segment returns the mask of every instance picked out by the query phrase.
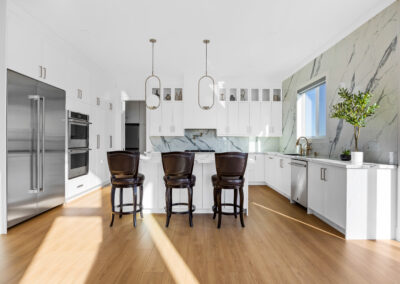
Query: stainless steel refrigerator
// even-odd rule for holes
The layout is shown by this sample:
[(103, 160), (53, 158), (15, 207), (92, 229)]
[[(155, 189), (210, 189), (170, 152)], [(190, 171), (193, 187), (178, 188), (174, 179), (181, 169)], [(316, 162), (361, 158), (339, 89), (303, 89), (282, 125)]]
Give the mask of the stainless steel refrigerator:
[(46, 84), (12, 71), (8, 69), (7, 76), (7, 213), (8, 227), (12, 226), (43, 212), (64, 203), (65, 197), (65, 167), (66, 145), (65, 141), (66, 125), (65, 91)]

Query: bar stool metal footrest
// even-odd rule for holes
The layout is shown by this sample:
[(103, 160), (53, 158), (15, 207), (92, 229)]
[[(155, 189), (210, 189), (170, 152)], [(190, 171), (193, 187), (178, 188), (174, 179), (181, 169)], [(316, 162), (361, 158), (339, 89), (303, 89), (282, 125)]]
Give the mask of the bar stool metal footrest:
[[(191, 212), (189, 211), (171, 211), (171, 214), (188, 214)], [(171, 204), (172, 208), (174, 206), (180, 205), (183, 206), (187, 206), (190, 204), (186, 203), (173, 203)], [(192, 214), (194, 211), (195, 213), (196, 207), (195, 205), (192, 205), (192, 211), (191, 209)], [(163, 208), (166, 210), (166, 207)]]
[[(235, 214), (235, 212), (231, 212), (221, 211), (221, 214), (224, 215), (233, 215), (242, 213), (242, 211), (240, 210), (240, 206), (236, 204), (230, 203), (221, 203), (221, 206), (230, 206), (235, 207), (239, 209)], [(218, 213), (219, 213), (218, 210), (217, 206), (214, 205), (212, 208), (213, 212)], [(244, 209), (243, 212), (244, 214)]]
[[(137, 206), (138, 208), (135, 212), (134, 210), (130, 211), (124, 211), (122, 210), (122, 214), (120, 211), (113, 211), (111, 212), (118, 215), (129, 215), (137, 213), (141, 213), (140, 212), (142, 209), (142, 205), (141, 207), (138, 203)], [(122, 208), (124, 208), (124, 206), (134, 206), (134, 204), (132, 203), (125, 203), (127, 204), (123, 204), (122, 203)], [(115, 205), (115, 210), (117, 210), (116, 209), (121, 207), (120, 205)]]

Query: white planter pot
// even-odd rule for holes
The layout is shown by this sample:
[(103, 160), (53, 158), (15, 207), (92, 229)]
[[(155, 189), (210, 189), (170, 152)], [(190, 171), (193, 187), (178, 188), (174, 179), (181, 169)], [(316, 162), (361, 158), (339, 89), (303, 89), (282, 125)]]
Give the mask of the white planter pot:
[(362, 165), (363, 163), (363, 152), (351, 152), (351, 163), (355, 165)]

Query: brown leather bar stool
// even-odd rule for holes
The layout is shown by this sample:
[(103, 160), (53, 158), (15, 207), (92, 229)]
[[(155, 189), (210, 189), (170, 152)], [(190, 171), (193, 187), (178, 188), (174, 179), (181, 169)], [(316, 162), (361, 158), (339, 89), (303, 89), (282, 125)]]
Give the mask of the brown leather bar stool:
[[(145, 178), (143, 174), (138, 173), (138, 170), (140, 158), (140, 152), (119, 151), (107, 152), (108, 163), (111, 176), (111, 181), (112, 187), (111, 191), (112, 219), (110, 225), (112, 228), (115, 214), (118, 214), (121, 219), (123, 215), (133, 214), (133, 224), (136, 228), (136, 213), (140, 211), (141, 218), (143, 218), (143, 207), (142, 203), (143, 197), (143, 183)], [(132, 188), (133, 192), (133, 203), (123, 203), (123, 188)], [(115, 192), (118, 187), (120, 190), (120, 204), (115, 206)], [(133, 206), (133, 211), (124, 212), (123, 209), (126, 206)], [(140, 201), (137, 205), (137, 188), (140, 187)], [(138, 205), (140, 209), (136, 209)]]
[[(228, 152), (224, 153), (215, 153), (215, 160), (217, 174), (212, 176), (212, 181), (214, 189), (214, 194), (213, 219), (215, 219), (218, 213), (218, 228), (221, 228), (221, 223), (222, 215), (234, 215), (237, 219), (237, 208), (239, 208), (240, 219), (242, 227), (245, 227), (243, 216), (243, 209), (244, 197), (243, 188), (245, 180), (244, 176), (247, 164), (248, 155), (247, 153), (233, 152)], [(234, 203), (221, 203), (221, 197), (222, 189), (234, 189)], [(234, 213), (222, 211), (222, 206), (233, 206)], [(239, 191), (240, 197), (240, 205), (237, 205), (237, 197)]]
[[(192, 214), (195, 210), (195, 206), (192, 204), (193, 196), (193, 188), (195, 184), (196, 178), (192, 173), (194, 164), (195, 153), (179, 152), (170, 152), (168, 153), (162, 153), (162, 162), (165, 175), (164, 180), (166, 188), (166, 211), (167, 215), (166, 220), (166, 227), (168, 227), (170, 222), (171, 214), (189, 214), (189, 224), (191, 228), (193, 225)], [(172, 188), (188, 188), (188, 203), (172, 203)], [(172, 211), (172, 207), (178, 205), (188, 205), (188, 211), (178, 212)]]

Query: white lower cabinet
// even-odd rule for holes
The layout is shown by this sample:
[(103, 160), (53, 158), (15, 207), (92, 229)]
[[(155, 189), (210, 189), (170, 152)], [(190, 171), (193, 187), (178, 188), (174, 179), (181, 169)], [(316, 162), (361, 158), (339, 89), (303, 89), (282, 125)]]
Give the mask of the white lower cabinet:
[(265, 163), (265, 181), (267, 185), (273, 188), (277, 188), (277, 183), (278, 181), (276, 173), (277, 172), (276, 163), (276, 157), (271, 155), (265, 155), (264, 161)]
[(346, 172), (346, 168), (316, 164), (316, 163), (309, 162), (308, 167), (308, 207), (312, 210), (333, 223), (343, 229), (345, 229), (346, 223), (346, 181), (347, 177)]
[(291, 159), (273, 155), (266, 154), (264, 157), (265, 170), (264, 171), (264, 179), (266, 184), (286, 197), (290, 199), (291, 191), (291, 167), (290, 165)]
[(290, 198), (291, 194), (291, 164), (290, 166), (291, 159), (279, 157), (277, 159), (278, 163), (278, 167), (277, 178), (278, 182), (277, 183), (277, 189), (284, 195), (289, 198)]
[(265, 169), (264, 154), (258, 154), (250, 153), (249, 156), (249, 160), (247, 166), (247, 168), (249, 183), (254, 184), (263, 184), (264, 182), (264, 175)]

